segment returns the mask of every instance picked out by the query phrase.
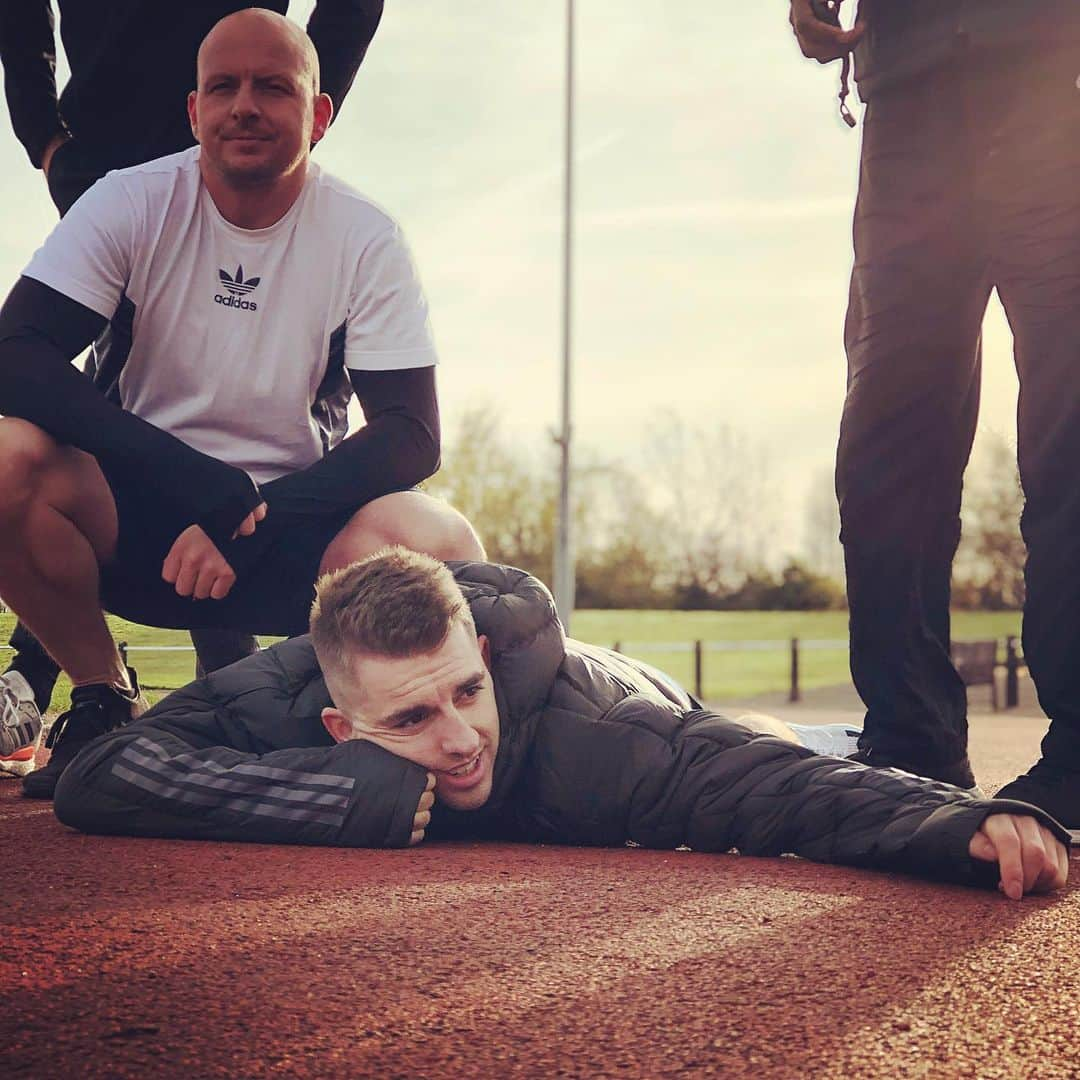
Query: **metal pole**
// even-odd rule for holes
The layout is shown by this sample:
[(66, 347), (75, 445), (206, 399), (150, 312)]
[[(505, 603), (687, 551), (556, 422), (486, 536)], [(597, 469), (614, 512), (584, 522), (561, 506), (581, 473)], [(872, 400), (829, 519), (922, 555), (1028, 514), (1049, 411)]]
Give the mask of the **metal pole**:
[(573, 171), (574, 25), (574, 0), (567, 0), (564, 192), (563, 298), (561, 428), (556, 440), (560, 450), (560, 478), (556, 543), (553, 573), (554, 595), (557, 609), (565, 626), (569, 628), (575, 604), (575, 563), (573, 545), (571, 484), (572, 387), (571, 372)]

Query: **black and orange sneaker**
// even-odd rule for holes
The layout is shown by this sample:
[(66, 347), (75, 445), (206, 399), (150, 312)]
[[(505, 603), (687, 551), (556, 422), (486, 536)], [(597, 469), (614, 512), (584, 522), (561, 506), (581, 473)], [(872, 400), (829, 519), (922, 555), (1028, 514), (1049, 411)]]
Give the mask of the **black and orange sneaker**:
[(51, 799), (60, 776), (64, 770), (83, 748), (98, 737), (135, 719), (145, 711), (146, 703), (139, 689), (135, 671), (128, 669), (133, 689), (129, 692), (123, 692), (107, 684), (88, 684), (72, 688), (71, 707), (56, 720), (47, 738), (46, 745), (52, 752), (47, 765), (23, 777), (23, 795), (30, 798)]

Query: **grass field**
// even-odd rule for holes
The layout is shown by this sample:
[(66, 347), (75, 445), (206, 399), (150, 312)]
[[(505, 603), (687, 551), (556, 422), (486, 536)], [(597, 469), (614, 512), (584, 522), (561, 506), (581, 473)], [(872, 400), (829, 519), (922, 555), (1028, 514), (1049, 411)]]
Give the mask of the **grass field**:
[[(845, 612), (745, 612), (603, 611), (586, 610), (575, 613), (571, 633), (584, 641), (609, 647), (619, 641), (624, 652), (661, 667), (689, 687), (693, 679), (692, 641), (704, 642), (704, 696), (711, 701), (737, 700), (787, 688), (789, 675), (789, 640), (795, 636), (805, 643), (800, 655), (800, 682), (805, 689), (848, 682), (847, 644), (820, 649), (809, 643), (822, 641), (847, 642), (847, 616)], [(115, 637), (133, 647), (129, 657), (152, 701), (192, 679), (195, 659), (186, 632), (149, 628), (108, 617)], [(1019, 612), (956, 612), (952, 620), (956, 640), (996, 638), (1020, 634)], [(64, 679), (54, 695), (54, 708), (64, 708), (70, 687)], [(0, 614), (0, 641), (6, 642), (14, 620), (10, 614)], [(139, 646), (180, 646), (184, 651), (140, 651)]]

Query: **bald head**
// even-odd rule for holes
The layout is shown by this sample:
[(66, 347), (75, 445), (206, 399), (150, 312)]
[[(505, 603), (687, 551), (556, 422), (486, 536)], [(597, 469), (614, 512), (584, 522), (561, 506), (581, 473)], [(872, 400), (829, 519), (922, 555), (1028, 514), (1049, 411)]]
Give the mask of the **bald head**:
[(201, 43), (197, 58), (198, 85), (203, 86), (205, 76), (210, 73), (216, 60), (223, 53), (228, 56), (239, 44), (247, 47), (256, 46), (270, 58), (287, 64), (304, 84), (311, 87), (312, 95), (319, 92), (320, 77), (318, 56), (310, 37), (295, 23), (280, 14), (261, 8), (248, 8), (225, 17), (218, 21)]

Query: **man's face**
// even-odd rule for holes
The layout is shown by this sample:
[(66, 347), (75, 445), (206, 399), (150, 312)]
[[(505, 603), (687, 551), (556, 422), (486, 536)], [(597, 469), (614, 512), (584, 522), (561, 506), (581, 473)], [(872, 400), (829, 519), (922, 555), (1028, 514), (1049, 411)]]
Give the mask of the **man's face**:
[(327, 96), (314, 94), (311, 74), (300, 46), (277, 28), (259, 21), (229, 20), (215, 28), (204, 44), (199, 57), (198, 88), (189, 95), (188, 110), (193, 132), (202, 147), (203, 160), (232, 187), (242, 188), (265, 185), (294, 171), (305, 162), (310, 145), (324, 135), (332, 110)]
[(351, 659), (347, 679), (328, 677), (331, 693), (339, 707), (324, 709), (323, 722), (336, 741), (352, 738), (366, 739), (430, 771), (436, 776), (435, 799), (457, 810), (479, 809), (491, 794), (494, 763), (499, 743), (499, 720), (488, 663), (487, 642), (469, 627), (456, 622), (444, 643), (433, 652), (399, 659), (356, 653)]

